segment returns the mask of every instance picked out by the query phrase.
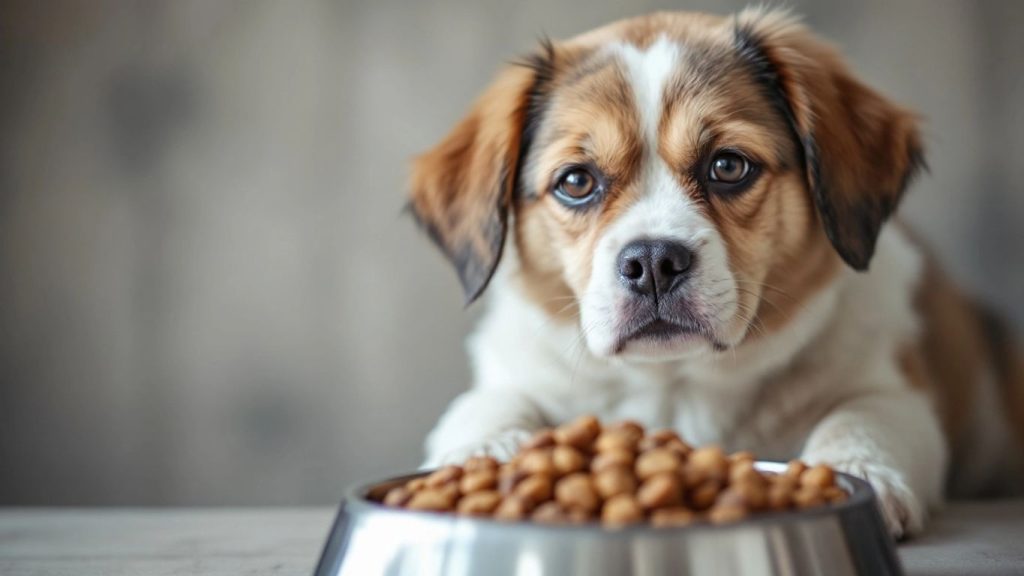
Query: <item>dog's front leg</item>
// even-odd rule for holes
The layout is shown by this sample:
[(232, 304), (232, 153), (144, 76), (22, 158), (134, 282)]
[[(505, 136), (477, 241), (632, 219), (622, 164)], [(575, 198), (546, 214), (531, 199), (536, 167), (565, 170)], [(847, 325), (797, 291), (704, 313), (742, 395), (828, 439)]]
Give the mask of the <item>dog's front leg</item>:
[(890, 532), (897, 538), (918, 533), (922, 529), (929, 507), (941, 504), (947, 454), (944, 439), (933, 407), (925, 395), (909, 389), (871, 392), (858, 396), (839, 405), (814, 427), (804, 448), (803, 459), (810, 463), (827, 463), (839, 470), (869, 481), (878, 495), (880, 507)]
[(539, 410), (526, 396), (515, 391), (502, 389), (474, 388), (455, 399), (427, 439), (426, 446), (427, 457), (423, 467), (434, 467), (444, 464), (460, 462), (473, 455), (489, 455), (505, 461), (514, 454), (521, 443), (530, 437), (533, 432), (544, 425), (544, 420)]

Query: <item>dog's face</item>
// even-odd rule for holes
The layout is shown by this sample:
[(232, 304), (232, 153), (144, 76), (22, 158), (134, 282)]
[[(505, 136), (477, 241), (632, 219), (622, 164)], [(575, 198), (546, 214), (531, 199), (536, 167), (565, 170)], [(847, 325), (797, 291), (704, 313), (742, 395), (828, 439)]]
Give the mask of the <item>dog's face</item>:
[(683, 13), (661, 14), (620, 22), (546, 49), (523, 65), (505, 71), (448, 139), (418, 160), (413, 175), (413, 210), (458, 268), (470, 301), (483, 290), (499, 259), (512, 211), (522, 289), (552, 314), (577, 321), (591, 351), (598, 356), (671, 357), (726, 350), (778, 328), (846, 263), (859, 270), (867, 267), (880, 226), (895, 207), (918, 158), (920, 146), (913, 117), (854, 80), (831, 49), (783, 15), (751, 11), (731, 19)]

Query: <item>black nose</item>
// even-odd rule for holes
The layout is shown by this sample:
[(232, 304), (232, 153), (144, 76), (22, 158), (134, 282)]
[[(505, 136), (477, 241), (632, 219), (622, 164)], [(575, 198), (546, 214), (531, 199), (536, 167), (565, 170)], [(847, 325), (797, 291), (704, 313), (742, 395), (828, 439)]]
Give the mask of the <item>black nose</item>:
[(620, 253), (618, 259), (618, 271), (621, 279), (626, 286), (635, 293), (646, 295), (664, 295), (669, 293), (679, 284), (692, 263), (692, 253), (681, 243), (663, 240), (637, 240), (626, 245)]

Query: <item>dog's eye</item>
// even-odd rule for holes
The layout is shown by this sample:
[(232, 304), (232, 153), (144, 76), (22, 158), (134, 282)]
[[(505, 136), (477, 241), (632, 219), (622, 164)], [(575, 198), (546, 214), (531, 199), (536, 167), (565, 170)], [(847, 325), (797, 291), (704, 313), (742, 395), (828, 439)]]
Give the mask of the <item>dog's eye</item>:
[(574, 168), (563, 175), (558, 182), (554, 190), (558, 199), (570, 206), (574, 206), (582, 204), (588, 201), (594, 194), (598, 188), (596, 179), (590, 172), (582, 168)]
[(739, 154), (732, 152), (721, 152), (712, 159), (709, 177), (711, 181), (726, 184), (739, 184), (751, 174), (751, 166), (749, 161)]

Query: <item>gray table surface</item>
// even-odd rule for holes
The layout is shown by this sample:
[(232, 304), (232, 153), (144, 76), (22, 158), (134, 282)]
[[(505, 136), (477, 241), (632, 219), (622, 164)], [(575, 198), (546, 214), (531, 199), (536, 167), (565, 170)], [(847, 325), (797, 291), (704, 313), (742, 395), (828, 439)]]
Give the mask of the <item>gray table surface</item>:
[[(7, 576), (169, 576), (174, 575), (231, 576), (310, 575), (335, 512), (330, 508), (178, 509), (62, 509), (0, 508), (0, 574)], [(931, 524), (927, 535), (900, 546), (900, 553), (908, 575), (955, 575), (1024, 574), (1024, 500), (1013, 501), (951, 504)]]

